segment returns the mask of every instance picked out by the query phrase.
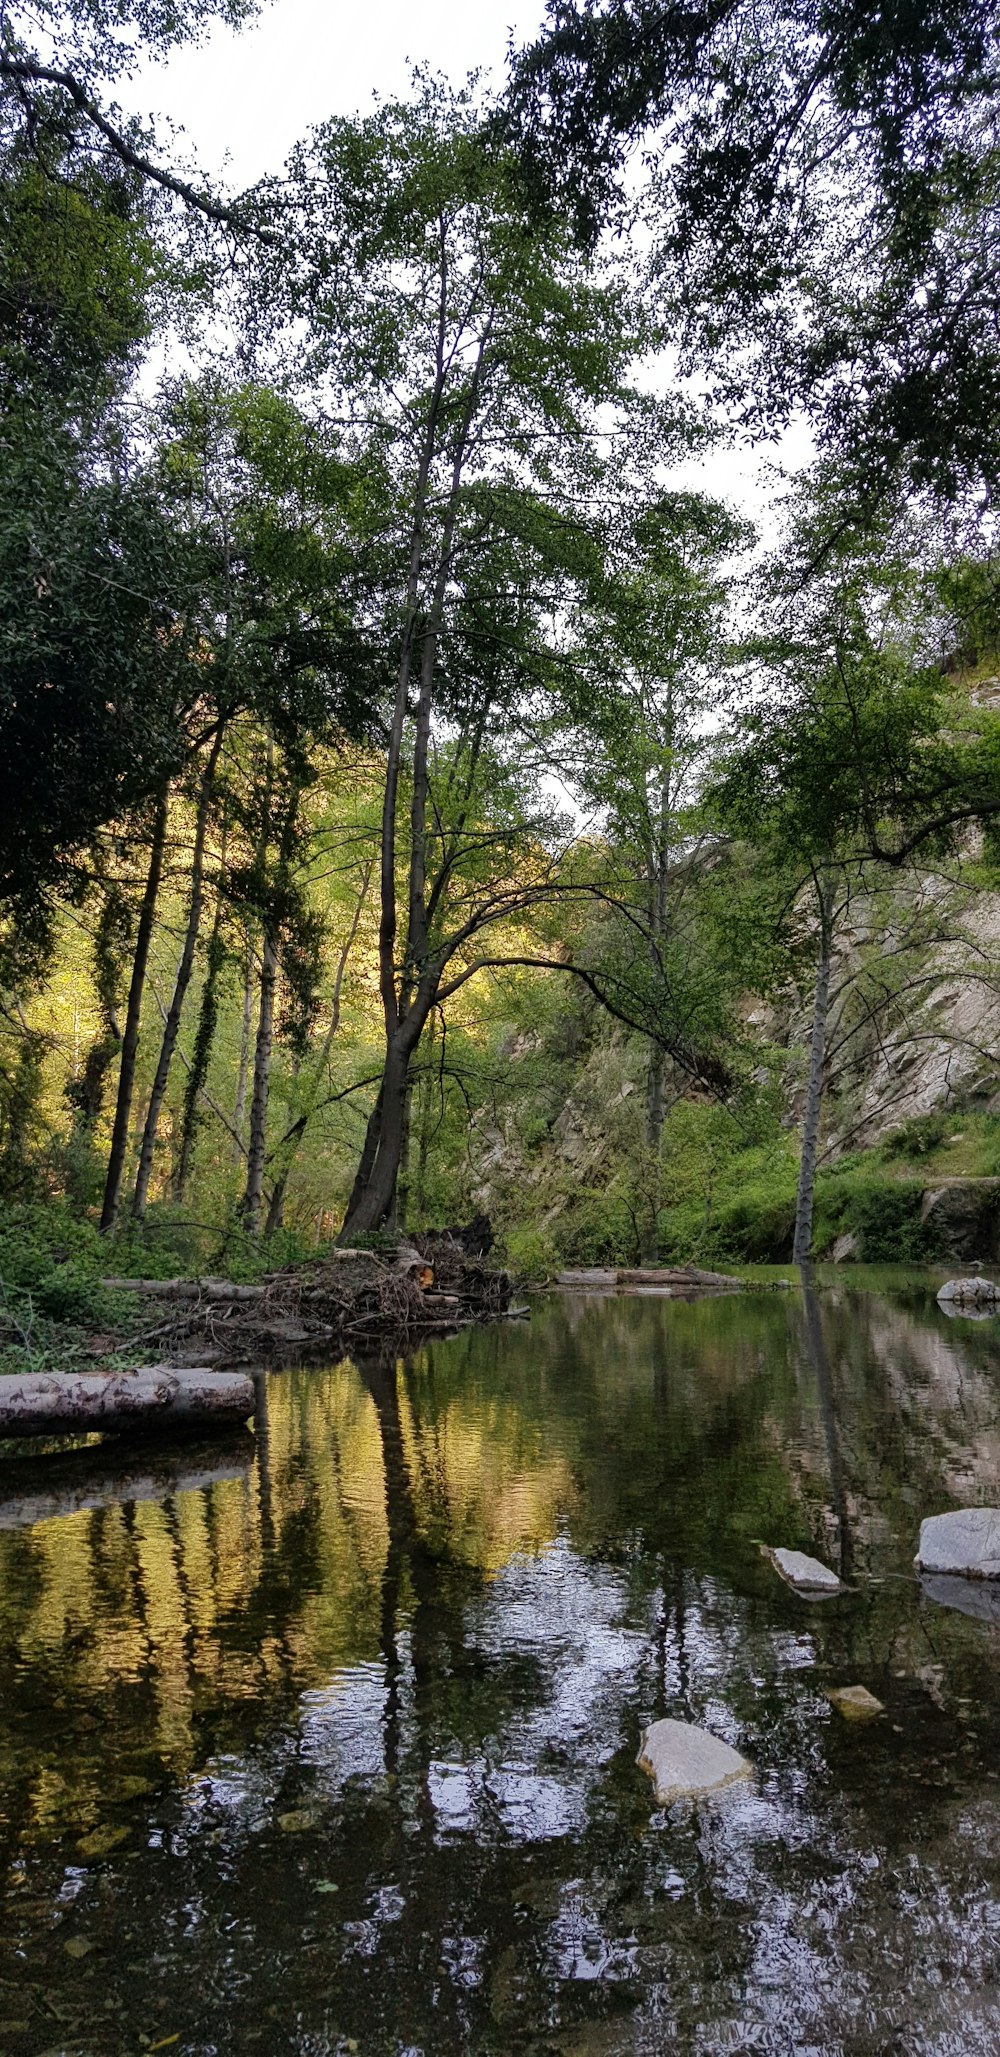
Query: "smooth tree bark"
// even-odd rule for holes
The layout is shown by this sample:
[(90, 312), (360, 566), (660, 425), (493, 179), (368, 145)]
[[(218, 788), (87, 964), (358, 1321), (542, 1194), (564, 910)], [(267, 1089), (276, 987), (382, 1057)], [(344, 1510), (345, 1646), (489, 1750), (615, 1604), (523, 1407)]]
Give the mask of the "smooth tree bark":
[(180, 1027), (184, 1003), (193, 970), (204, 897), (204, 852), (216, 774), (225, 731), (225, 721), (220, 719), (214, 734), (199, 786), (191, 870), (191, 884), (188, 917), (172, 996), (165, 1019), (158, 1062), (151, 1090), (140, 1150), (132, 1209), (133, 1219), (142, 1220), (145, 1214), (160, 1116)]
[(115, 1226), (124, 1175), (141, 1019), (141, 1010), (158, 895), (161, 881), (166, 837), (169, 789), (165, 787), (158, 802), (154, 822), (149, 865), (137, 929), (121, 1054), (113, 1132), (103, 1199), (100, 1227), (102, 1233), (109, 1233)]
[(815, 1173), (823, 1084), (830, 992), (830, 977), (834, 919), (832, 882), (825, 873), (816, 880), (819, 922), (819, 937), (811, 1036), (793, 1242), (793, 1263), (808, 1264), (811, 1254)]

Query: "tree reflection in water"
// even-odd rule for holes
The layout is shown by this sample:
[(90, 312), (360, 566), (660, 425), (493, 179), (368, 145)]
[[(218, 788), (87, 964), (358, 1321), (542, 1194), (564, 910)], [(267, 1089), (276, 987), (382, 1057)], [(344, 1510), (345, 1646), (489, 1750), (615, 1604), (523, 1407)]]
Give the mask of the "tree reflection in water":
[[(255, 1455), (197, 1477), (178, 1460), (162, 1487), (121, 1465), (74, 1511), (0, 1534), (0, 1821), (5, 1869), (0, 2049), (111, 2052), (177, 2035), (177, 2051), (236, 2050), (450, 2052), (994, 2051), (998, 2045), (1000, 1643), (995, 1625), (922, 1599), (910, 1569), (920, 1515), (956, 1501), (999, 1497), (997, 1352), (989, 1326), (945, 1325), (920, 1281), (879, 1294), (822, 1278), (807, 1291), (688, 1305), (637, 1299), (544, 1302), (530, 1326), (469, 1334), (397, 1361), (274, 1375)], [(657, 1812), (634, 1760), (642, 1724), (664, 1713), (707, 1723), (751, 1756), (758, 1778), (696, 1811)], [(759, 1539), (811, 1549), (837, 1563), (853, 1590), (837, 1602), (809, 1606), (782, 1585), (758, 1553)], [(862, 1730), (839, 1721), (824, 1689), (857, 1679), (886, 1701), (887, 1717)]]

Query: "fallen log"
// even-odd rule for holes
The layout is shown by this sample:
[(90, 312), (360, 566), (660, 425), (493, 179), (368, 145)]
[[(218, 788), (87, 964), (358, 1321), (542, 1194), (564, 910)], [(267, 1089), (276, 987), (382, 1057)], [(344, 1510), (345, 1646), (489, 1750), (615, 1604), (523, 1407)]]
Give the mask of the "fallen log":
[(164, 1453), (129, 1449), (110, 1443), (36, 1460), (12, 1459), (0, 1465), (0, 1531), (10, 1531), (83, 1511), (96, 1511), (136, 1501), (161, 1501), (183, 1491), (200, 1490), (220, 1482), (247, 1478), (257, 1445), (243, 1428), (227, 1431), (221, 1457), (217, 1447), (187, 1446)]
[(738, 1277), (689, 1267), (677, 1268), (636, 1267), (615, 1269), (596, 1267), (587, 1269), (567, 1270), (557, 1274), (555, 1281), (557, 1287), (579, 1290), (641, 1292), (658, 1293), (668, 1296), (696, 1291), (745, 1290), (745, 1282)]
[(157, 1298), (217, 1302), (252, 1302), (263, 1298), (266, 1288), (261, 1285), (243, 1285), (212, 1277), (190, 1280), (179, 1278), (167, 1280), (136, 1278), (105, 1278), (101, 1282), (104, 1289), (121, 1292), (133, 1292)]
[(99, 1432), (167, 1432), (244, 1421), (255, 1412), (253, 1379), (242, 1373), (156, 1366), (129, 1373), (24, 1374), (0, 1376), (0, 1437)]

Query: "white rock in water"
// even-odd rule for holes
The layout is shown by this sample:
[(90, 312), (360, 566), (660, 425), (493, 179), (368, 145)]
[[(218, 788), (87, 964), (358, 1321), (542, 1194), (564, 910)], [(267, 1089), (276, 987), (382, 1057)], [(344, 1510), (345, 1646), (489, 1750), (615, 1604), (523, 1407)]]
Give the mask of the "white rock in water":
[(1000, 1508), (975, 1508), (954, 1511), (926, 1519), (921, 1524), (918, 1552), (914, 1561), (917, 1569), (926, 1573), (982, 1579), (1000, 1579)]
[(767, 1551), (771, 1561), (782, 1577), (797, 1590), (808, 1593), (833, 1595), (843, 1589), (839, 1577), (820, 1561), (799, 1551), (782, 1548)]
[(664, 1719), (651, 1724), (644, 1732), (637, 1762), (654, 1780), (656, 1799), (662, 1805), (680, 1798), (707, 1794), (753, 1774), (753, 1767), (733, 1748), (704, 1729), (672, 1719)]
[(1000, 1300), (1000, 1284), (979, 1276), (969, 1278), (962, 1278), (949, 1281), (943, 1285), (936, 1296), (940, 1305), (954, 1302), (991, 1302)]

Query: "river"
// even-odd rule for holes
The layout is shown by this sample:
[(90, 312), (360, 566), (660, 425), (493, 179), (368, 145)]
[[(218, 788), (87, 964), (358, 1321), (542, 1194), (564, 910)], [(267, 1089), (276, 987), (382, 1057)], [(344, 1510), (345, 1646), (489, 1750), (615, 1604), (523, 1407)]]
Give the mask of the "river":
[[(1000, 1502), (1000, 1345), (996, 1323), (946, 1318), (933, 1302), (937, 1276), (822, 1275), (815, 1294), (774, 1288), (702, 1302), (553, 1295), (535, 1300), (531, 1318), (434, 1342), (407, 1360), (274, 1373), (256, 1437), (178, 1460), (167, 1477), (140, 1456), (43, 1469), (8, 1458), (0, 1478), (0, 2052), (9, 2057), (103, 2057), (161, 2049), (192, 2057), (259, 2051), (326, 2057), (712, 2057), (721, 2052), (844, 2057), (963, 2057), (1000, 2050), (1000, 1624), (928, 1598), (911, 1572), (921, 1516), (955, 1505)], [(635, 1759), (644, 1723), (665, 1714), (706, 1725), (749, 1757), (755, 1777), (710, 1800), (662, 1810)], [(845, 1594), (811, 1603), (785, 1587), (760, 1552), (760, 1542), (810, 1549), (843, 1573)], [(826, 1696), (840, 1684), (865, 1684), (886, 1710), (867, 1724), (846, 1721)]]

